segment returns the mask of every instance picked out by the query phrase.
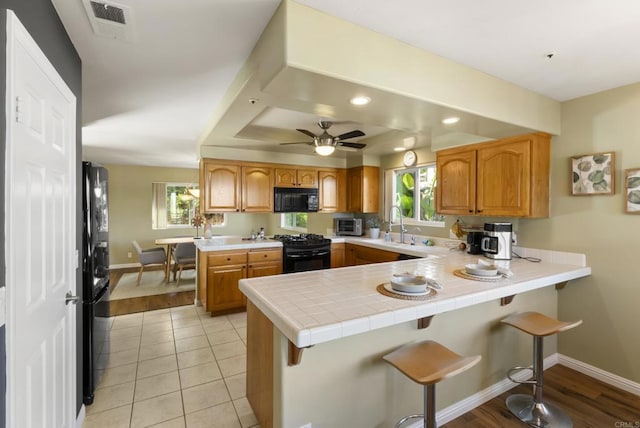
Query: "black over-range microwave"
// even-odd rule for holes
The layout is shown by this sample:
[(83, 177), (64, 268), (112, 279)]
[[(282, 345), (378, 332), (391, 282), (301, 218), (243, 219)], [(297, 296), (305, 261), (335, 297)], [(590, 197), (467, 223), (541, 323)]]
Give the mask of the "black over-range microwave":
[(318, 188), (292, 188), (274, 187), (274, 212), (318, 212)]

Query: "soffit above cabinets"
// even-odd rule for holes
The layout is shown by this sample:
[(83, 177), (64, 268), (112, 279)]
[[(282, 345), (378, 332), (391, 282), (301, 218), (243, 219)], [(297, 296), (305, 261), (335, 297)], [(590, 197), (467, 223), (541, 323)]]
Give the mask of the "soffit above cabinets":
[[(280, 6), (211, 120), (208, 128), (200, 137), (199, 144), (203, 147), (304, 154), (311, 155), (313, 148), (305, 144), (281, 146), (282, 142), (305, 141), (305, 136), (294, 129), (299, 128), (319, 133), (317, 120), (350, 121), (349, 125), (332, 128), (333, 134), (354, 129), (361, 129), (367, 136), (352, 140), (368, 145), (361, 151), (371, 155), (387, 155), (409, 138), (414, 139), (414, 148), (429, 147), (436, 149), (537, 131), (559, 134), (560, 114), (559, 103), (501, 80), (476, 71), (291, 1), (286, 0)], [(355, 95), (366, 95), (372, 102), (365, 106), (352, 106), (348, 100)], [(452, 115), (460, 117), (460, 121), (453, 125), (442, 125), (442, 119)], [(352, 154), (337, 151), (332, 156), (348, 157)]]

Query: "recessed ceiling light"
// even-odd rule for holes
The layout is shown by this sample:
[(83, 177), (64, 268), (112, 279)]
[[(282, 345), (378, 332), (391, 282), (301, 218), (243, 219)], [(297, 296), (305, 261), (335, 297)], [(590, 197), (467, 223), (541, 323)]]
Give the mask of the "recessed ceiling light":
[(394, 147), (393, 150), (397, 152), (405, 151), (408, 149), (404, 147)]
[(368, 104), (371, 100), (369, 97), (363, 96), (357, 96), (350, 99), (350, 103), (353, 105), (358, 105), (356, 106), (364, 105)]
[(453, 124), (457, 123), (460, 119), (459, 117), (448, 117), (442, 120), (443, 125), (444, 124)]

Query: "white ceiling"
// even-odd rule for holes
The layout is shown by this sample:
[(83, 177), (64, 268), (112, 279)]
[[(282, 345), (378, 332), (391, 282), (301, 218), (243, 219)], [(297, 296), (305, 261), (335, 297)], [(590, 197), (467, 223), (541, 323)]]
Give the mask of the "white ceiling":
[[(278, 0), (118, 0), (111, 2), (132, 8), (134, 39), (131, 43), (93, 34), (82, 0), (52, 0), (83, 62), (83, 151), (85, 158), (106, 163), (192, 167), (197, 165), (196, 141), (279, 4)], [(484, 0), (404, 0), (397, 2), (381, 0), (298, 0), (298, 2), (561, 101), (640, 81), (640, 59), (636, 46), (640, 38), (640, 3), (636, 0)], [(314, 122), (321, 118), (304, 113), (275, 111), (263, 115), (253, 125), (288, 129), (301, 128), (320, 133)], [(383, 133), (384, 129), (361, 123), (331, 128), (333, 135), (357, 128), (371, 136)], [(305, 135), (293, 132), (290, 138), (305, 141)], [(556, 52), (552, 59), (545, 57), (548, 52)]]

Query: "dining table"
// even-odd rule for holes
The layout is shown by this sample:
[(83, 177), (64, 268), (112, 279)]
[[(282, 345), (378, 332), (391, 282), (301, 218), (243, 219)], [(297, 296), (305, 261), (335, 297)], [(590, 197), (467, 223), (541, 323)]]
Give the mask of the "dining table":
[(167, 261), (165, 268), (165, 282), (170, 282), (170, 274), (172, 254), (174, 247), (175, 249), (176, 244), (194, 242), (194, 237), (190, 236), (180, 236), (178, 237), (160, 238), (155, 240), (155, 245), (166, 245), (166, 249)]

